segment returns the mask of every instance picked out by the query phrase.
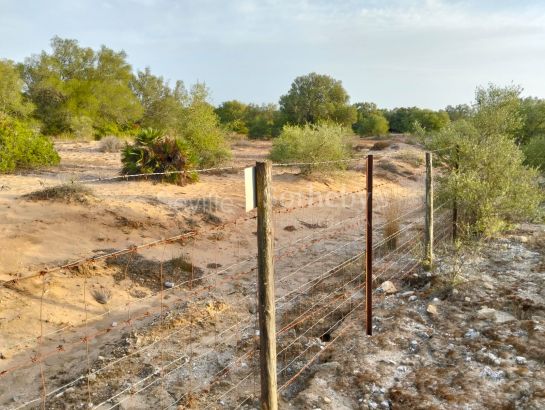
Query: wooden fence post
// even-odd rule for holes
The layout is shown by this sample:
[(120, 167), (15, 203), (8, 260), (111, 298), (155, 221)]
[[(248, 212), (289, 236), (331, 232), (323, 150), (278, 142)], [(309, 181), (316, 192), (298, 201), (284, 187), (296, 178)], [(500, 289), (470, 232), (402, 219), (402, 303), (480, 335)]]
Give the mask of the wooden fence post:
[(367, 201), (366, 210), (366, 268), (365, 287), (366, 309), (366, 334), (370, 336), (372, 335), (372, 291), (373, 277), (372, 279), (373, 257), (373, 225), (372, 221), (373, 211), (373, 155), (367, 155), (366, 178)]
[(425, 248), (424, 265), (426, 269), (431, 269), (433, 265), (433, 247), (434, 235), (433, 194), (432, 159), (432, 155), (430, 152), (426, 152), (425, 156), (426, 160), (426, 170), (425, 193)]
[(275, 320), (274, 260), (274, 238), (272, 214), (272, 166), (270, 161), (256, 162), (255, 175), (256, 179), (257, 219), (258, 270), (258, 300), (260, 344), (261, 405), (262, 410), (278, 410), (277, 395), (276, 337)]

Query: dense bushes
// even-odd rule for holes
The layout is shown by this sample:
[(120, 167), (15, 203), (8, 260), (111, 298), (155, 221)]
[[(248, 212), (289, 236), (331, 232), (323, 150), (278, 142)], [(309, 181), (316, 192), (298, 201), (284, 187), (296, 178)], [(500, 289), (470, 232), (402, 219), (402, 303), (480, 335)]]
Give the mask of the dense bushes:
[(444, 111), (434, 111), (427, 109), (423, 109), (414, 107), (396, 108), (392, 110), (385, 111), (384, 114), (388, 121), (392, 132), (404, 133), (413, 132), (415, 124), (416, 123), (420, 124), (424, 129), (430, 132), (437, 131), (445, 127), (450, 121), (448, 113)]
[(545, 135), (540, 135), (542, 136), (537, 136), (531, 139), (523, 148), (526, 158), (526, 163), (531, 166), (539, 169), (543, 172), (545, 172)]
[(0, 112), (0, 172), (5, 173), (9, 173), (21, 168), (28, 168), (58, 164), (60, 159), (51, 141), (46, 137), (39, 134), (22, 121), (10, 118)]
[(519, 119), (517, 110), (513, 110), (504, 100), (512, 97), (511, 89), (491, 88), (477, 90), (478, 99), (474, 106), (475, 114), (468, 120), (456, 121), (440, 131), (432, 134), (424, 140), (430, 149), (438, 150), (436, 157), (438, 163), (446, 167), (446, 171), (439, 176), (437, 193), (439, 202), (456, 200), (458, 204), (460, 224), (468, 234), (483, 234), (488, 236), (504, 229), (512, 223), (522, 221), (535, 216), (543, 196), (537, 184), (537, 172), (524, 166), (524, 156), (515, 141)]
[(229, 148), (219, 124), (218, 118), (213, 108), (207, 101), (208, 91), (204, 84), (196, 84), (191, 91), (188, 104), (184, 108), (176, 130), (176, 135), (187, 143), (196, 157), (197, 164), (201, 167), (212, 167), (221, 163), (230, 158), (231, 154)]
[(352, 126), (354, 132), (361, 136), (382, 136), (388, 134), (389, 128), (388, 120), (384, 117), (383, 113), (379, 110), (375, 104), (371, 103), (358, 103), (354, 105), (357, 111), (357, 121)]
[(160, 176), (163, 180), (181, 185), (195, 180), (197, 176), (190, 171), (194, 166), (196, 159), (189, 146), (182, 139), (165, 136), (160, 131), (149, 128), (140, 132), (135, 138), (134, 144), (126, 146), (122, 152), (123, 174), (131, 175), (161, 173), (172, 173), (172, 174)]
[[(350, 131), (339, 125), (328, 124), (312, 125), (308, 124), (302, 127), (294, 126), (285, 126), (280, 136), (274, 140), (270, 156), (273, 161), (278, 162), (301, 162), (305, 163), (314, 162), (335, 161), (349, 159), (351, 151), (347, 135)], [(307, 174), (316, 171), (325, 171), (337, 169), (343, 169), (347, 166), (345, 162), (335, 162), (300, 166), (302, 171)]]

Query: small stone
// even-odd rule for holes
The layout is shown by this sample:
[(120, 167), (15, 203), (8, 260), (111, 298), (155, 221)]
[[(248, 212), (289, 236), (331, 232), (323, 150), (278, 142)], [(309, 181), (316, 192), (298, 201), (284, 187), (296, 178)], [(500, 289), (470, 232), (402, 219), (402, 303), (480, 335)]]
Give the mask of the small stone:
[(454, 288), (452, 291), (453, 296), (454, 295), (458, 295), (459, 293), (458, 289)]
[(328, 404), (331, 403), (331, 399), (328, 397), (324, 396), (323, 399), (324, 403)]
[(105, 359), (105, 357), (104, 356), (100, 356), (99, 354), (98, 359), (99, 360), (104, 361)]
[(428, 304), (426, 311), (431, 315), (437, 315), (438, 313), (438, 311), (436, 306), (432, 304)]
[(419, 349), (419, 345), (417, 341), (416, 340), (412, 340), (409, 344), (409, 350), (414, 353), (418, 351)]
[(368, 405), (369, 409), (376, 409), (378, 408), (378, 404), (376, 402), (372, 401), (368, 401)]
[(389, 294), (393, 294), (398, 292), (398, 291), (395, 285), (390, 281), (386, 281), (382, 283), (380, 287), (384, 293)]
[(491, 379), (496, 381), (500, 380), (505, 377), (505, 373), (502, 371), (495, 371), (490, 368), (491, 367), (486, 367), (481, 371), (480, 375), (483, 377), (487, 377)]
[(432, 302), (436, 304), (439, 303), (440, 303), (440, 299), (436, 297), (435, 297)]
[(164, 283), (164, 287), (168, 289), (170, 289), (174, 287), (174, 283), (169, 281), (165, 281)]
[(418, 299), (417, 296), (413, 295), (411, 296), (407, 299), (411, 302), (416, 301)]
[(471, 298), (469, 297), (465, 297), (464, 301), (465, 299), (465, 302), (471, 302)]
[(464, 335), (465, 338), (474, 339), (479, 336), (479, 332), (473, 329), (469, 329)]
[(515, 359), (516, 364), (521, 365), (525, 365), (527, 362), (526, 358), (525, 358), (521, 356), (517, 356)]
[(414, 294), (414, 291), (406, 291), (400, 294), (401, 297), (405, 297), (410, 296)]
[(116, 322), (112, 322), (111, 327), (117, 327), (118, 323)]
[(92, 373), (93, 374), (89, 374), (87, 378), (88, 378), (88, 380), (92, 382), (96, 380), (97, 377), (96, 374)]

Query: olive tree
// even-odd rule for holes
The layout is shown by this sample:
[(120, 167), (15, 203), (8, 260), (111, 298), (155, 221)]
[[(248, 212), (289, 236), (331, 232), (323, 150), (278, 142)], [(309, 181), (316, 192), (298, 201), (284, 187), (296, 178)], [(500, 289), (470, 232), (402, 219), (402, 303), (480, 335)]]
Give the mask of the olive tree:
[(310, 74), (298, 77), (294, 80), (288, 93), (280, 98), (280, 110), (285, 117), (288, 123), (297, 125), (310, 124), (315, 124), (324, 121), (329, 121), (338, 123), (347, 126), (351, 126), (356, 120), (356, 109), (349, 104), (349, 97), (341, 82), (327, 75), (322, 75), (315, 73)]

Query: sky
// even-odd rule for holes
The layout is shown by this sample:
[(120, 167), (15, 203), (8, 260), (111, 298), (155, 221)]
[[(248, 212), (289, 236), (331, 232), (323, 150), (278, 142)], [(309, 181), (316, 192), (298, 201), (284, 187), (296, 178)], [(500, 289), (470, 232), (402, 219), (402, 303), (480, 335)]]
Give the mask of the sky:
[(0, 0), (0, 57), (20, 62), (29, 56), (48, 49), (52, 36), (77, 39), (82, 46), (97, 48), (103, 44), (115, 50), (124, 50), (134, 71), (150, 66), (153, 73), (173, 81), (182, 79), (187, 86), (200, 80), (208, 84), (213, 104), (232, 99), (257, 103), (278, 102), (279, 97), (287, 92), (294, 78), (313, 72), (329, 75), (342, 82), (353, 102), (370, 101), (381, 107), (414, 106), (439, 109), (449, 104), (471, 103), (477, 86), (515, 84), (524, 87), (524, 95), (545, 97), (545, 0), (486, 0), (464, 1), (450, 0), (181, 0)]

